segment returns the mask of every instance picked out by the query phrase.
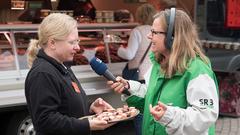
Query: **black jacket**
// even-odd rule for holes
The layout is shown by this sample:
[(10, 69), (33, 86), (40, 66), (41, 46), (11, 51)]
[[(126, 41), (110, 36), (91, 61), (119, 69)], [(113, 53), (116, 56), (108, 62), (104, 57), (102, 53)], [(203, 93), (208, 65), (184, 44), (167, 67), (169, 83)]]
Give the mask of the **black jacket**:
[(28, 108), (33, 121), (34, 127), (38, 135), (86, 135), (90, 134), (90, 130), (89, 123), (87, 119), (79, 120), (77, 118), (89, 115), (89, 106), (87, 103), (87, 97), (80, 84), (70, 68), (66, 69), (63, 65), (59, 64), (56, 60), (46, 55), (43, 50), (40, 50), (34, 63), (27, 76), (25, 83), (25, 94), (27, 101)]

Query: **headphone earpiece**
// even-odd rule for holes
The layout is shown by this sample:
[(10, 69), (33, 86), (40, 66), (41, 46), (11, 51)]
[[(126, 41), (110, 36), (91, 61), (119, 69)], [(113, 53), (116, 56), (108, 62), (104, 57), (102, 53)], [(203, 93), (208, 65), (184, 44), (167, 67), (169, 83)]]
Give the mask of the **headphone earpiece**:
[(170, 11), (170, 15), (168, 16), (166, 16), (167, 24), (168, 24), (167, 29), (166, 43), (165, 44), (167, 49), (170, 50), (171, 50), (173, 43), (174, 37), (173, 33), (174, 35), (173, 31), (174, 33), (174, 26), (175, 20), (176, 10), (175, 8), (171, 8)]

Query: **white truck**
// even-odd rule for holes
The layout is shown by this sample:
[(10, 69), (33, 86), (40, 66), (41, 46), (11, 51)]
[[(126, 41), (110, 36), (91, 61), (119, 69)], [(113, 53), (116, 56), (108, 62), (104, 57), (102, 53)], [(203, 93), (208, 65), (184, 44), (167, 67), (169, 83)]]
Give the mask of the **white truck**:
[[(30, 135), (35, 134), (32, 123), (27, 110), (24, 92), (24, 82), (28, 71), (26, 55), (26, 50), (30, 39), (37, 37), (37, 32), (38, 24), (16, 24), (14, 25), (0, 25), (0, 124), (1, 122), (0, 132), (9, 135)], [(91, 68), (85, 56), (83, 55), (94, 55), (104, 61), (108, 66), (111, 72), (116, 75), (120, 75), (122, 70), (125, 65), (126, 61), (118, 57), (116, 53), (116, 48), (121, 45), (126, 45), (130, 30), (138, 24), (134, 23), (119, 23), (105, 24), (79, 24), (78, 27), (80, 38), (80, 52), (75, 56), (72, 68), (75, 74), (81, 83), (86, 93), (90, 98), (90, 100), (100, 96), (115, 106), (120, 106), (122, 103), (118, 94), (114, 94), (106, 84), (106, 79), (96, 74)]]

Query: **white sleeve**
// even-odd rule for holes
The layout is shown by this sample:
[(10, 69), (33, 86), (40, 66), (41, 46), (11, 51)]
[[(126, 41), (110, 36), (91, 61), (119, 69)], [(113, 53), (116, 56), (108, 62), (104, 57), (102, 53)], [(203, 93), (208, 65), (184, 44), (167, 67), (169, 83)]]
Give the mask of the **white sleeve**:
[(144, 98), (145, 95), (147, 91), (147, 87), (146, 84), (141, 84), (140, 82), (136, 81), (129, 80), (129, 85), (130, 87), (129, 92), (133, 95)]
[(151, 70), (152, 72), (153, 65), (151, 64), (147, 71), (144, 75), (144, 76), (145, 83), (148, 87), (150, 79), (151, 75)]
[[(129, 91), (131, 94), (132, 95), (133, 95), (144, 98), (146, 94), (148, 85), (149, 83), (150, 76), (152, 68), (152, 64), (151, 66), (145, 74), (144, 76), (145, 82), (145, 84), (141, 84), (140, 82), (131, 80), (128, 81), (130, 87)], [(121, 100), (124, 101), (129, 97), (131, 97), (124, 94), (121, 95)]]
[(141, 35), (139, 31), (140, 30), (137, 30), (136, 28), (132, 30), (128, 41), (128, 46), (126, 48), (122, 47), (119, 48), (117, 52), (118, 56), (124, 59), (128, 60), (132, 60), (135, 56), (138, 49), (139, 45), (141, 41)]
[(166, 130), (168, 134), (175, 135), (207, 135), (209, 127), (215, 123), (218, 117), (219, 107), (219, 103), (218, 94), (216, 88), (216, 86), (213, 79), (211, 78), (206, 74), (202, 75), (200, 75), (196, 78), (190, 81), (187, 88), (187, 100), (190, 106), (185, 109), (179, 108), (180, 107), (167, 106), (167, 110), (163, 116), (158, 122), (166, 127)]

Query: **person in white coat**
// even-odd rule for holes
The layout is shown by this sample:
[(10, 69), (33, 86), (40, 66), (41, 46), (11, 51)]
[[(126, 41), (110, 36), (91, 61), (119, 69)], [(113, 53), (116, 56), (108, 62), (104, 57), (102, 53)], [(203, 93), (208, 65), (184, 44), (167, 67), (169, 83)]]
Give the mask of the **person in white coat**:
[[(128, 64), (128, 68), (130, 69), (137, 68), (139, 65), (140, 59), (142, 58), (150, 43), (150, 41), (147, 37), (147, 34), (150, 33), (151, 27), (153, 20), (153, 16), (156, 12), (156, 11), (152, 5), (148, 4), (144, 4), (139, 7), (138, 7), (135, 15), (136, 17), (136, 21), (140, 24), (131, 31), (130, 36), (128, 42), (128, 44), (126, 48), (122, 46), (118, 49), (118, 56), (124, 59), (129, 60)], [(145, 71), (149, 68), (150, 62), (148, 56), (146, 56), (142, 64), (140, 65), (139, 70), (139, 80), (142, 81), (144, 80), (143, 75), (147, 72)]]
[[(136, 20), (140, 25), (136, 27), (132, 30), (128, 41), (128, 45), (125, 49), (125, 47), (120, 47), (118, 50), (118, 56), (119, 56), (124, 59), (129, 60), (128, 64), (128, 68), (131, 69), (135, 68), (139, 68), (139, 80), (137, 81), (144, 82), (144, 75), (151, 64), (148, 55), (144, 55), (148, 48), (150, 44), (150, 40), (147, 38), (147, 34), (150, 33), (151, 27), (153, 20), (153, 16), (156, 12), (155, 8), (152, 5), (148, 4), (144, 4), (137, 8), (137, 10), (135, 16), (136, 16)], [(140, 113), (134, 120), (135, 127), (137, 135), (141, 135), (142, 116)], [(140, 61), (144, 56), (144, 60), (140, 65)]]

